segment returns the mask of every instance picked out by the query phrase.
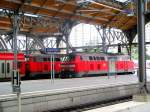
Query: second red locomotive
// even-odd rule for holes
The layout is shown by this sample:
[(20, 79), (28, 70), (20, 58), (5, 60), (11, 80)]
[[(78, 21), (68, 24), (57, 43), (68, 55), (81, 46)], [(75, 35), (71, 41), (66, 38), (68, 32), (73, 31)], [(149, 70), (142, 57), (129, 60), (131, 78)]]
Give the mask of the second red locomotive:
[(130, 56), (126, 55), (117, 54), (113, 54), (95, 53), (72, 53), (67, 56), (63, 58), (63, 61), (61, 65), (61, 71), (62, 69), (61, 76), (63, 78), (75, 77), (92, 76), (94, 74), (102, 75), (103, 74), (118, 74), (129, 73), (133, 73), (134, 71), (134, 65), (133, 61), (130, 60)]

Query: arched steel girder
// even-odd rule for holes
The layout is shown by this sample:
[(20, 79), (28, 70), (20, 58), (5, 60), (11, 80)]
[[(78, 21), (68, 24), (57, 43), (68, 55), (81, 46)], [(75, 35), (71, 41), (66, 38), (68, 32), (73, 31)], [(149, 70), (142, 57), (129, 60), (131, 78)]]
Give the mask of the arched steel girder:
[[(27, 50), (32, 49), (43, 49), (47, 46), (44, 46), (44, 39), (47, 37), (43, 36), (44, 37), (40, 36), (38, 37), (32, 34), (23, 34), (26, 35), (26, 39), (25, 40), (21, 39), (20, 41), (18, 38), (17, 42), (18, 40), (18, 46), (17, 44), (18, 50), (22, 50), (21, 49), (26, 47)], [(71, 31), (73, 27), (74, 26), (78, 23), (73, 21), (68, 20), (67, 19), (63, 25), (61, 25), (60, 30), (61, 34), (59, 35), (50, 35), (50, 37), (56, 37), (56, 45), (58, 48), (61, 41), (62, 41), (67, 44), (65, 45), (68, 46), (68, 49), (71, 49), (72, 50), (71, 44), (69, 42), (69, 36)], [(12, 50), (13, 46), (13, 43), (12, 38), (13, 40), (12, 33), (8, 33), (10, 34), (6, 35), (5, 40), (8, 45), (9, 43), (9, 47), (10, 45)]]
[(60, 38), (57, 40), (58, 44), (57, 43), (58, 47), (60, 42), (61, 41), (65, 42), (66, 44), (66, 52), (69, 53), (69, 49), (73, 50), (75, 49), (72, 49), (71, 43), (69, 41), (69, 36), (71, 32), (73, 27), (79, 23), (76, 21), (69, 20), (67, 19), (62, 25), (59, 30), (60, 30), (60, 31), (62, 34), (61, 40), (60, 39)]
[[(17, 44), (18, 42), (17, 49), (20, 50), (25, 49), (26, 47), (27, 50), (34, 49), (34, 50), (39, 49), (44, 49), (45, 47), (43, 43), (43, 39), (38, 37), (36, 37), (32, 35), (33, 36), (29, 35), (29, 37), (27, 34), (26, 38), (19, 40), (21, 39), (17, 39)], [(5, 38), (6, 44), (7, 45), (8, 43), (11, 48), (12, 50), (13, 48), (13, 40), (12, 42), (13, 38), (11, 35), (7, 35)]]
[(56, 48), (59, 48), (60, 43), (63, 37), (64, 36), (58, 36), (56, 39)]
[[(125, 30), (123, 31), (127, 37), (129, 42), (129, 43), (133, 44), (132, 43), (134, 39), (137, 34), (137, 25), (131, 29), (127, 30)], [(150, 23), (150, 12), (148, 13), (146, 13), (145, 16), (145, 26), (149, 21)]]
[[(131, 47), (133, 43), (133, 41), (135, 37), (137, 34), (137, 24), (136, 26), (129, 30), (125, 30), (123, 31), (126, 36), (128, 40), (129, 46), (129, 51), (131, 55)], [(145, 16), (145, 26), (149, 21), (150, 23), (150, 12), (148, 13), (146, 13)]]
[[(119, 43), (118, 44), (124, 45), (122, 47), (126, 46), (124, 47), (126, 47), (128, 51), (128, 40), (125, 34), (123, 33), (125, 32), (118, 31), (115, 29), (109, 28), (105, 28), (101, 26), (96, 26), (96, 28), (99, 33), (99, 35), (102, 41), (101, 45), (98, 46), (101, 46), (103, 52), (107, 52), (109, 48), (110, 47), (114, 47), (114, 44), (117, 40)], [(115, 43), (116, 47), (118, 47), (117, 43), (116, 45)]]
[(7, 52), (8, 48), (6, 42), (2, 37), (2, 35), (0, 35), (0, 49), (2, 50), (6, 50)]
[(38, 46), (42, 49), (46, 48), (45, 47), (43, 43), (43, 39), (38, 37), (32, 37), (32, 38), (34, 41), (32, 45), (34, 46)]
[[(28, 43), (29, 47), (28, 50), (32, 49), (35, 50), (44, 49), (45, 47), (43, 43), (43, 39), (36, 37), (31, 37), (31, 39), (33, 39), (29, 45)], [(27, 38), (28, 38), (28, 37), (27, 36)]]

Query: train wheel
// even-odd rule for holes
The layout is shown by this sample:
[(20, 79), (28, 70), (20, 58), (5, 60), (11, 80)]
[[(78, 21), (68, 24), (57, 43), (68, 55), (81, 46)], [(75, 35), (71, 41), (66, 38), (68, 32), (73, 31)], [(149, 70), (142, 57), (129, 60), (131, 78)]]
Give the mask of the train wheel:
[(30, 74), (29, 73), (25, 74), (24, 80), (25, 79), (26, 80), (30, 79)]

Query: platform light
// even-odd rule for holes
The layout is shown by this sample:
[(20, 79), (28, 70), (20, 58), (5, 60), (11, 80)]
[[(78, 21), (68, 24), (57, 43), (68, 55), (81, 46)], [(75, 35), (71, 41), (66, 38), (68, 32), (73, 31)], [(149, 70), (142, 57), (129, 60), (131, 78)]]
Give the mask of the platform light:
[(62, 33), (58, 32), (59, 33), (54, 33), (54, 36), (59, 36), (64, 35)]
[(88, 2), (92, 2), (92, 0), (77, 0), (77, 2), (76, 0), (77, 4), (87, 3)]
[(130, 13), (126, 15), (129, 17), (135, 16), (135, 14), (134, 13)]
[(26, 13), (23, 15), (27, 16), (32, 17), (40, 17), (38, 15)]

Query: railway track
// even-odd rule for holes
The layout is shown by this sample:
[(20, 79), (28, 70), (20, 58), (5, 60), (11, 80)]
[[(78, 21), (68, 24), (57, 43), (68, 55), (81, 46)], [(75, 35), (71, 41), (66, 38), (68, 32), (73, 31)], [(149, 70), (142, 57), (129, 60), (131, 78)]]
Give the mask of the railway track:
[(132, 100), (132, 96), (127, 96), (129, 97), (118, 98), (120, 99), (115, 99), (107, 101), (99, 102), (90, 104), (82, 105), (76, 107), (64, 108), (60, 110), (46, 111), (43, 112), (80, 112), (89, 110), (103, 107), (112, 105), (120, 103), (127, 102)]

